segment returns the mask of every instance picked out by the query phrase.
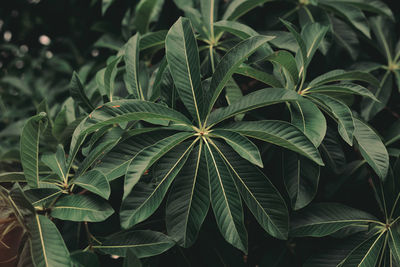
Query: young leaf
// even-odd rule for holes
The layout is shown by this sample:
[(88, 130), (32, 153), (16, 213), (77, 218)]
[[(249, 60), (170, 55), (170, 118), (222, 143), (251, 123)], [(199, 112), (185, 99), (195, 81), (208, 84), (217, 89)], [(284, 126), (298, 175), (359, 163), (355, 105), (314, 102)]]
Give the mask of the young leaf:
[(115, 88), (115, 80), (117, 73), (118, 69), (117, 66), (119, 63), (122, 57), (118, 56), (112, 61), (108, 64), (105, 70), (104, 75), (104, 84), (105, 92), (108, 98), (112, 103), (113, 100), (113, 96)]
[(80, 106), (87, 112), (91, 112), (94, 108), (90, 101), (87, 97), (82, 83), (80, 79), (78, 74), (74, 71), (73, 73), (72, 80), (71, 78), (69, 89), (70, 87), (70, 93), (72, 97), (77, 103)]

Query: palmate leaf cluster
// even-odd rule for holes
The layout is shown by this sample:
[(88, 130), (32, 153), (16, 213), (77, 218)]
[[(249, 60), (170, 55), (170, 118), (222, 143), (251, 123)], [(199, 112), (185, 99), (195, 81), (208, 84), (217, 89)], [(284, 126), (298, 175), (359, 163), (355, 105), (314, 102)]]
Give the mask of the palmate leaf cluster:
[[(400, 46), (390, 27), (395, 27), (396, 19), (389, 7), (382, 1), (352, 0), (282, 1), (285, 12), (268, 27), (257, 31), (248, 25), (245, 18), (263, 7), (273, 6), (275, 1), (236, 0), (225, 3), (217, 0), (185, 1), (175, 0), (173, 4), (183, 12), (168, 29), (156, 30), (154, 25), (163, 13), (164, 0), (141, 0), (135, 7), (127, 9), (121, 25), (121, 37), (125, 42), (111, 41), (107, 33), (94, 45), (107, 48), (114, 52), (98, 70), (73, 72), (68, 88), (70, 96), (56, 109), (49, 110), (46, 100), (38, 105), (36, 114), (20, 122), (19, 169), (0, 173), (1, 190), (0, 245), (7, 245), (5, 236), (17, 230), (22, 242), (14, 260), (21, 266), (102, 266), (104, 260), (127, 266), (161, 266), (165, 263), (186, 266), (341, 266), (400, 266), (399, 206), (400, 180), (398, 97), (400, 82)], [(336, 64), (332, 67), (317, 66), (332, 57), (333, 51), (351, 55), (352, 65)], [(360, 61), (356, 52), (363, 41), (384, 54), (376, 57), (365, 55)], [(349, 201), (342, 195), (349, 183), (358, 202)], [(101, 13), (106, 15), (115, 2), (102, 0)], [(392, 125), (381, 132), (377, 120), (382, 118)]]

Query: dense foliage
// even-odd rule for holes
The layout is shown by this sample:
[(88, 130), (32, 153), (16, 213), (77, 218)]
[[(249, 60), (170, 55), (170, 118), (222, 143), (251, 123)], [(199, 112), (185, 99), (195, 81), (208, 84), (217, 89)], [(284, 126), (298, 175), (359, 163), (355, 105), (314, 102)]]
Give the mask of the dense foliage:
[(0, 28), (4, 37), (0, 57), (0, 266), (252, 266), (400, 266), (400, 52), (399, 11), (391, 3), (378, 0), (242, 0), (220, 1), (216, 0), (64, 1), (21, 1), (0, 10)]

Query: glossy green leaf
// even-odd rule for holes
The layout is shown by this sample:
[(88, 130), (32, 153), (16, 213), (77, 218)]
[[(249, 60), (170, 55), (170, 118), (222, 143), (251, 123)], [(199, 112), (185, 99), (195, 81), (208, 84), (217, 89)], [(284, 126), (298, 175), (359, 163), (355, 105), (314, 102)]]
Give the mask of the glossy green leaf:
[(246, 136), (268, 142), (288, 149), (298, 153), (314, 161), (319, 165), (324, 165), (318, 151), (311, 141), (307, 138), (301, 130), (287, 122), (281, 121), (270, 121), (244, 122), (240, 122), (224, 127), (224, 129), (236, 132)]
[(103, 221), (113, 214), (114, 212), (113, 208), (104, 200), (94, 196), (80, 195), (76, 194), (62, 197), (56, 202), (52, 209), (51, 214), (52, 217), (60, 219), (65, 220), (80, 222), (80, 221), (97, 222)]
[(208, 104), (208, 113), (210, 112), (222, 90), (227, 82), (235, 71), (248, 57), (269, 40), (273, 39), (273, 37), (267, 36), (255, 36), (242, 41), (227, 52), (216, 67), (215, 71), (212, 76), (210, 87), (209, 91), (212, 96)]
[(325, 85), (312, 87), (306, 92), (309, 93), (330, 94), (334, 93), (345, 94), (352, 94), (364, 96), (372, 99), (373, 100), (378, 101), (375, 96), (371, 91), (364, 87), (359, 85), (353, 84), (336, 84), (332, 85)]
[(366, 124), (359, 120), (355, 118), (354, 120), (355, 124), (354, 136), (357, 142), (360, 151), (362, 155), (367, 162), (372, 168), (379, 177), (383, 180), (385, 179), (388, 172), (389, 164), (389, 158), (387, 150), (379, 136)]
[(142, 0), (136, 5), (135, 14), (135, 20), (134, 22), (137, 29), (141, 34), (147, 33), (151, 19), (153, 14), (160, 4), (161, 6), (163, 2), (164, 1), (156, 0)]
[(57, 148), (57, 149), (56, 153), (52, 154), (48, 153), (47, 154), (43, 154), (41, 158), (42, 162), (48, 166), (61, 180), (63, 182), (67, 180), (67, 176), (68, 176), (64, 149), (60, 144)]
[(207, 126), (213, 125), (218, 123), (226, 119), (234, 116), (238, 114), (242, 113), (258, 108), (263, 107), (274, 104), (281, 103), (288, 101), (302, 100), (301, 96), (295, 92), (290, 90), (279, 88), (269, 88), (265, 89), (258, 90), (245, 96), (240, 100), (231, 104), (227, 107), (218, 108), (211, 113), (208, 119)]
[(241, 157), (258, 166), (262, 168), (263, 165), (260, 153), (256, 145), (247, 138), (237, 133), (230, 131), (216, 129), (216, 130), (212, 132), (212, 136), (223, 139), (226, 143), (232, 147)]
[(321, 102), (316, 103), (322, 106), (326, 111), (332, 113), (333, 117), (337, 119), (338, 127), (338, 131), (342, 138), (352, 147), (353, 141), (353, 135), (355, 127), (353, 118), (351, 110), (345, 104), (340, 101), (328, 96), (319, 94), (313, 94), (312, 98)]
[(211, 198), (211, 202), (212, 206), (219, 230), (227, 242), (246, 253), (247, 253), (247, 232), (244, 223), (244, 218), (242, 205), (239, 193), (234, 182), (232, 175), (227, 165), (215, 149), (206, 141), (206, 158), (210, 180)]
[(223, 144), (215, 142), (215, 147), (216, 149), (229, 167), (238, 189), (248, 207), (262, 228), (274, 237), (281, 239), (287, 239), (289, 227), (289, 221), (287, 208), (285, 202), (279, 192), (265, 175), (265, 174), (256, 167), (240, 158), (232, 149)]
[(30, 239), (32, 259), (36, 267), (43, 267), (64, 266), (69, 267), (71, 266), (71, 262), (68, 250), (61, 235), (53, 222), (45, 216), (36, 214), (28, 223), (28, 228), (32, 237)]
[(333, 70), (319, 76), (311, 81), (308, 86), (311, 87), (315, 87), (326, 84), (331, 82), (342, 81), (361, 81), (369, 83), (375, 86), (379, 86), (379, 82), (375, 77), (370, 74), (365, 72), (355, 71), (346, 71), (338, 69), (337, 70)]
[(280, 50), (272, 54), (265, 59), (267, 60), (277, 64), (283, 68), (288, 72), (293, 83), (296, 84), (298, 83), (299, 74), (296, 63), (295, 59), (292, 55), (292, 54), (284, 50)]
[[(128, 228), (148, 218), (158, 207), (161, 203), (170, 186), (186, 161), (196, 141), (189, 141), (177, 146), (159, 160), (154, 171), (153, 180), (148, 181), (144, 180), (145, 177), (135, 185), (130, 193), (126, 195), (121, 205), (120, 218), (122, 227)], [(132, 164), (136, 164), (136, 157), (132, 162), (130, 169)], [(140, 153), (136, 156), (140, 158)]]
[(327, 126), (325, 118), (322, 113), (315, 104), (310, 101), (305, 101), (304, 100), (300, 101), (292, 102), (290, 105), (291, 123), (299, 128), (313, 143), (317, 147), (319, 146), (323, 139), (326, 133)]
[(153, 145), (146, 148), (139, 152), (131, 161), (129, 166), (126, 171), (124, 185), (124, 190), (123, 199), (125, 199), (130, 193), (132, 189), (136, 184), (145, 171), (149, 169), (154, 163), (169, 151), (184, 141), (194, 135), (190, 132), (180, 132), (161, 140)]
[(104, 175), (104, 174), (97, 170), (91, 170), (73, 180), (73, 184), (85, 189), (106, 199), (110, 198), (109, 197), (111, 192), (108, 180), (107, 179)]
[(195, 147), (190, 154), (186, 162), (172, 186), (171, 191), (168, 197), (166, 209), (166, 224), (169, 235), (180, 245), (184, 247), (190, 247), (196, 240), (201, 226), (207, 214), (210, 203), (210, 199), (209, 180), (207, 168), (207, 163), (205, 158), (204, 143), (200, 140), (200, 144)]
[(171, 74), (180, 97), (189, 111), (192, 117), (196, 119), (200, 126), (205, 116), (206, 106), (205, 97), (203, 89), (201, 85), (200, 68), (200, 62), (196, 39), (193, 32), (190, 20), (186, 18), (180, 18), (170, 29), (166, 38), (166, 56)]
[(242, 39), (246, 39), (255, 36), (259, 35), (259, 33), (258, 33), (250, 27), (244, 24), (234, 21), (222, 20), (214, 23), (214, 27), (216, 31), (224, 32), (228, 32)]

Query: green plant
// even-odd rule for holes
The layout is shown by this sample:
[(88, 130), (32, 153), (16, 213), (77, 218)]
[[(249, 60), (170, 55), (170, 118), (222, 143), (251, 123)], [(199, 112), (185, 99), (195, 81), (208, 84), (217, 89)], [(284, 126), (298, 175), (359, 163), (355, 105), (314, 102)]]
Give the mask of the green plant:
[[(79, 71), (73, 73), (68, 86), (62, 85), (59, 94), (52, 95), (36, 105), (36, 115), (20, 120), (25, 111), (10, 120), (14, 122), (0, 132), (0, 137), (15, 136), (1, 140), (7, 149), (0, 161), (6, 166), (0, 176), (0, 210), (0, 250), (14, 234), (19, 251), (7, 251), (10, 258), (21, 266), (97, 266), (109, 264), (128, 266), (188, 265), (211, 266), (396, 266), (400, 263), (398, 221), (398, 202), (400, 194), (397, 178), (400, 174), (399, 147), (398, 90), (393, 90), (393, 79), (398, 79), (398, 50), (390, 40), (385, 17), (395, 20), (390, 9), (381, 1), (300, 1), (293, 10), (281, 9), (287, 15), (265, 32), (256, 30), (246, 24), (247, 14), (268, 1), (235, 0), (229, 3), (214, 1), (173, 1), (186, 15), (175, 19), (169, 30), (158, 29), (157, 21), (163, 19), (163, 1), (141, 0), (136, 6), (126, 5), (119, 35), (115, 40), (107, 31), (94, 45), (111, 53), (106, 62), (83, 65)], [(343, 35), (332, 25), (346, 23), (357, 30), (348, 34), (369, 39), (369, 27), (363, 11), (381, 15), (369, 18), (378, 45), (384, 48), (387, 64), (370, 63), (383, 60), (366, 56), (368, 64), (360, 61), (317, 67), (324, 62), (338, 61), (330, 55), (336, 46), (326, 44)], [(106, 17), (118, 1), (101, 1), (101, 14)], [(294, 11), (299, 11), (300, 30), (289, 20)], [(379, 115), (391, 122), (391, 127), (382, 132)], [(2, 79), (3, 83), (11, 82), (18, 88), (18, 83), (9, 76)], [(313, 15), (326, 12), (330, 22)], [(8, 151), (19, 139), (19, 149)], [(58, 74), (47, 73), (52, 83)], [(360, 187), (360, 195), (354, 196), (354, 188)], [(306, 12), (310, 20), (303, 20), (302, 12)], [(350, 53), (355, 48), (344, 45)], [(346, 200), (348, 189), (353, 195)], [(376, 201), (369, 202), (374, 194)]]

